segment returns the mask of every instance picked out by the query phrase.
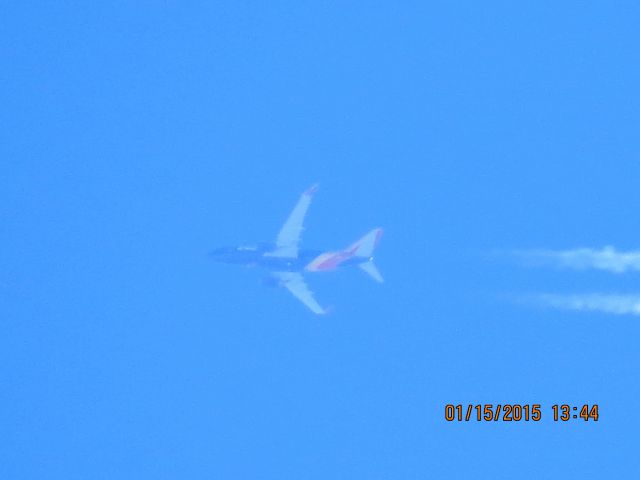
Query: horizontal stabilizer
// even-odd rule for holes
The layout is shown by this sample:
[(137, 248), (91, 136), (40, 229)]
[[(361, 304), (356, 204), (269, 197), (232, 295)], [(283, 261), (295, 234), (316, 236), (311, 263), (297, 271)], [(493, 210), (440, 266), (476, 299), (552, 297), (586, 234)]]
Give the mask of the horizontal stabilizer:
[(376, 228), (365, 235), (346, 249), (349, 252), (353, 252), (353, 255), (357, 257), (363, 257), (367, 258), (371, 257), (375, 248), (379, 242), (383, 232), (382, 228)]
[(382, 276), (372, 260), (358, 264), (359, 268), (365, 272), (375, 280), (381, 284), (384, 280)]

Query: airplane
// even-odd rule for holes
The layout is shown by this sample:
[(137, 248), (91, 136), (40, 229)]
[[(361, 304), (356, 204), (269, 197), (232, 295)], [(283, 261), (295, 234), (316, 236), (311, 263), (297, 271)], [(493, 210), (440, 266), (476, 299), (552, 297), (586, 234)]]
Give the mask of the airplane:
[(382, 283), (383, 279), (373, 261), (373, 252), (380, 240), (383, 230), (378, 228), (372, 230), (345, 249), (334, 251), (305, 250), (300, 248), (300, 240), (306, 213), (318, 186), (314, 185), (304, 192), (279, 232), (274, 243), (262, 243), (252, 246), (224, 247), (213, 250), (210, 255), (217, 262), (250, 266), (258, 266), (268, 269), (271, 275), (270, 282), (276, 285), (284, 287), (315, 314), (326, 314), (327, 310), (320, 306), (304, 281), (303, 273), (332, 271), (339, 267), (357, 266), (376, 281)]

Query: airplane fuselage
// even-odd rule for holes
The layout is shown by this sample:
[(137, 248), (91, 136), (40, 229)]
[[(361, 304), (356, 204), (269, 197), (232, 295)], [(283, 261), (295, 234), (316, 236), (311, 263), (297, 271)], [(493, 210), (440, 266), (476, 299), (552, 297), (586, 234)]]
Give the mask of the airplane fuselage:
[[(319, 250), (300, 250), (297, 257), (293, 258), (287, 257), (282, 257), (271, 255), (274, 251), (272, 246), (266, 244), (257, 246), (225, 247), (219, 248), (210, 252), (210, 256), (217, 262), (222, 263), (246, 266), (255, 266), (264, 268), (273, 271), (290, 271), (294, 272), (303, 271), (312, 261), (320, 256), (324, 252)], [(340, 267), (360, 264), (364, 260), (352, 257), (344, 259), (334, 267)], [(334, 268), (328, 268), (325, 270), (331, 270)]]
[(303, 250), (299, 249), (300, 237), (303, 230), (303, 222), (313, 194), (317, 191), (317, 186), (312, 186), (303, 193), (278, 234), (274, 243), (261, 243), (253, 246), (221, 247), (209, 253), (216, 262), (238, 265), (261, 267), (270, 271), (265, 284), (284, 287), (313, 312), (317, 314), (328, 313), (318, 303), (304, 281), (304, 273), (311, 272), (331, 271), (339, 267), (355, 265), (379, 283), (384, 280), (373, 263), (373, 253), (382, 233), (381, 227), (372, 230), (346, 248), (335, 251)]

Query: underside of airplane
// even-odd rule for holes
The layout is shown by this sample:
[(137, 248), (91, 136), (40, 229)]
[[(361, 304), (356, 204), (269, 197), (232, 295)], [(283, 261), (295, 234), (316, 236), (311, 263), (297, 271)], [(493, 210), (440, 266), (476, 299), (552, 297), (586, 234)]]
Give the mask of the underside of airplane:
[(229, 247), (219, 248), (211, 252), (211, 256), (217, 261), (224, 263), (262, 267), (268, 269), (274, 284), (284, 287), (316, 314), (324, 314), (328, 311), (320, 306), (304, 281), (303, 272), (325, 272), (348, 266), (357, 266), (380, 284), (384, 280), (373, 261), (373, 253), (380, 240), (382, 233), (382, 228), (375, 228), (346, 248), (338, 251), (326, 251), (304, 250), (299, 248), (304, 220), (312, 198), (317, 189), (316, 184), (304, 192), (283, 226), (280, 230), (274, 243), (264, 243), (253, 246)]

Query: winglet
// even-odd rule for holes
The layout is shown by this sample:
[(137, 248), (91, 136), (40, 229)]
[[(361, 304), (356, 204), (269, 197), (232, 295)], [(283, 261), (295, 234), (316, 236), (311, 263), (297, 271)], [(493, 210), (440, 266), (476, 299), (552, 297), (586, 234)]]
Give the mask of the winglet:
[(319, 184), (317, 183), (313, 185), (306, 190), (305, 189), (304, 195), (311, 196), (316, 193), (319, 187)]

